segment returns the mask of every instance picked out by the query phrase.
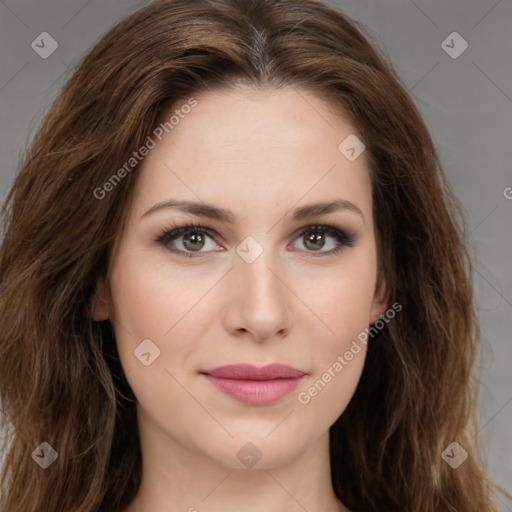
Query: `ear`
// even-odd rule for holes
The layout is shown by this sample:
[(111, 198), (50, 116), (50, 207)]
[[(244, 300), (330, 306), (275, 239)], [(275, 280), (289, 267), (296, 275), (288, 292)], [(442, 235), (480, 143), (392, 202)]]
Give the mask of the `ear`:
[(97, 281), (96, 287), (91, 298), (90, 302), (91, 316), (94, 321), (100, 321), (109, 319), (110, 315), (109, 310), (109, 305), (107, 297), (105, 291), (105, 287), (104, 278), (100, 277)]
[(377, 280), (372, 304), (370, 314), (370, 323), (372, 324), (376, 322), (385, 312), (387, 308), (390, 294), (386, 284), (385, 278), (381, 274)]

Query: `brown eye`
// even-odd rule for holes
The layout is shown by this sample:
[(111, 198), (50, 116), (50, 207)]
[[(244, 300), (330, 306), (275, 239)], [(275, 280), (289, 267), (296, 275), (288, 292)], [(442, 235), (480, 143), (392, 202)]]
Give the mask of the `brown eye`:
[(306, 247), (311, 250), (317, 250), (322, 249), (325, 244), (325, 238), (323, 233), (317, 233), (305, 234), (303, 237), (303, 242)]
[(324, 224), (311, 226), (303, 229), (295, 243), (303, 247), (294, 247), (295, 250), (300, 250), (307, 253), (311, 256), (327, 256), (334, 255), (345, 247), (352, 247), (355, 241), (354, 236), (350, 236), (343, 231), (333, 226)]
[(186, 234), (181, 236), (183, 240), (182, 243), (185, 249), (193, 251), (197, 251), (203, 248), (205, 244), (205, 239), (203, 234), (191, 231)]
[(214, 239), (216, 235), (206, 227), (189, 225), (190, 226), (178, 227), (168, 230), (154, 240), (176, 255), (187, 257), (196, 257), (205, 256), (205, 254), (219, 249)]

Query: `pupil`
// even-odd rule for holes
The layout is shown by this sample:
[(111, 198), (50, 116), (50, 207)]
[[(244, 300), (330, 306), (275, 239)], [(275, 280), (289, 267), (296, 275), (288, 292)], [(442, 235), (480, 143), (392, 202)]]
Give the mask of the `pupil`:
[(313, 249), (313, 250), (317, 250), (322, 248), (324, 244), (324, 238), (323, 234), (319, 233), (316, 234), (312, 234), (306, 237), (305, 246), (306, 244), (307, 248), (309, 243), (316, 244), (316, 243), (320, 242), (322, 243), (318, 246), (309, 247)]
[[(188, 249), (190, 249), (194, 251), (197, 250), (201, 249), (204, 245), (204, 240), (201, 234), (195, 233), (184, 239), (184, 246)], [(195, 244), (199, 244), (199, 247), (197, 246), (194, 247)]]

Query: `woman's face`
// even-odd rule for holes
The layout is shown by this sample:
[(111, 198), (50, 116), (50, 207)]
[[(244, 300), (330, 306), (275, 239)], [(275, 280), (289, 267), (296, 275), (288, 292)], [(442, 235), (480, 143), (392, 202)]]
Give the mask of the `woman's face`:
[[(109, 283), (111, 294), (110, 314), (100, 300), (95, 306), (95, 319), (111, 316), (123, 369), (136, 397), (141, 431), (232, 468), (250, 467), (256, 461), (259, 468), (270, 468), (290, 461), (327, 437), (328, 429), (343, 412), (356, 389), (367, 353), (358, 336), (385, 311), (384, 289), (376, 290), (377, 260), (372, 213), (371, 186), (365, 155), (354, 136), (354, 129), (319, 98), (302, 89), (260, 90), (240, 88), (240, 92), (224, 90), (196, 95), (194, 108), (180, 110), (179, 122), (151, 148), (136, 171), (139, 175), (125, 230), (112, 256)], [(187, 98), (161, 119), (166, 122)], [(258, 368), (277, 364), (291, 368), (273, 367), (259, 373)], [(247, 367), (213, 370), (230, 365), (252, 365)], [(177, 234), (172, 229), (197, 225)]]

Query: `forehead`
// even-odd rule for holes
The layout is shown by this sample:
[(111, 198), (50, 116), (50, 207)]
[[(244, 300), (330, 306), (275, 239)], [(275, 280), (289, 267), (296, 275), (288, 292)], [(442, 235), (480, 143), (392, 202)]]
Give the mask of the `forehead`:
[(312, 92), (294, 87), (272, 90), (242, 87), (237, 90), (225, 89), (192, 95), (196, 105), (192, 108), (181, 108), (190, 103), (190, 98), (184, 98), (163, 114), (159, 120), (162, 125), (167, 122), (167, 127), (160, 139), (154, 137), (156, 145), (143, 160), (138, 170), (137, 192), (134, 206), (138, 213), (169, 197), (199, 200), (236, 210), (241, 214), (290, 206), (304, 198), (304, 202), (341, 197), (360, 204), (360, 208), (371, 208), (371, 185), (364, 152), (356, 160), (350, 161), (340, 149), (340, 143), (358, 132), (332, 105)]

